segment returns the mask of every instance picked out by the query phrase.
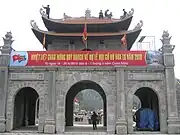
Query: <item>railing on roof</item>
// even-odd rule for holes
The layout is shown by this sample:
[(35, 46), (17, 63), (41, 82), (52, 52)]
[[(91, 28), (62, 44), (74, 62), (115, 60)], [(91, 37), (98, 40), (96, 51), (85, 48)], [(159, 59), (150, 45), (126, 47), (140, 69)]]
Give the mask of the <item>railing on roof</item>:
[(136, 44), (137, 50), (143, 50), (156, 51), (157, 47), (156, 49), (155, 40), (155, 36), (141, 36), (137, 43)]

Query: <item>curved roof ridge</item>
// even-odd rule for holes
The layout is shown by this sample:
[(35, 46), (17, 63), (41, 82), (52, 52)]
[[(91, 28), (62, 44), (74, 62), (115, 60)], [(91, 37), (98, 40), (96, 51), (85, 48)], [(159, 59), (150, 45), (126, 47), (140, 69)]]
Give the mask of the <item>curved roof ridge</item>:
[[(126, 31), (127, 30), (116, 32), (91, 32), (87, 33), (87, 36), (107, 36), (112, 35), (110, 36), (117, 35), (122, 35), (138, 31), (141, 29), (134, 29), (130, 30)], [(45, 34), (57, 36), (82, 36), (82, 33), (78, 32), (79, 33), (59, 33), (52, 31), (47, 31), (39, 29), (33, 28), (31, 29), (34, 29)]]
[[(89, 24), (93, 23), (92, 24), (100, 23), (104, 24), (102, 23), (114, 23), (126, 20), (133, 17), (134, 16), (128, 16), (128, 17), (121, 19), (116, 18), (108, 19), (109, 18), (100, 19), (97, 17), (91, 17), (86, 19), (86, 22)], [(84, 17), (76, 17), (78, 18), (74, 17), (66, 19), (53, 19), (51, 18), (49, 19), (43, 16), (41, 16), (47, 20), (50, 20), (57, 23), (71, 24), (84, 23), (85, 20)]]

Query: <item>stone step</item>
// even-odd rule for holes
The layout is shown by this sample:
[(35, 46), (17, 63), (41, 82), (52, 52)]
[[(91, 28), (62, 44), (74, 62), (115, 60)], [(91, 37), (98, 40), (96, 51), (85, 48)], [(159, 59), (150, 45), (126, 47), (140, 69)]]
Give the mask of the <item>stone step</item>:
[[(21, 133), (23, 132), (14, 133), (10, 132), (12, 133), (0, 133), (0, 135), (116, 135), (114, 134), (108, 134), (105, 132), (66, 132), (63, 134), (51, 134), (37, 133), (33, 133), (27, 132)], [(173, 134), (166, 134), (156, 133), (150, 132), (152, 133), (148, 132), (140, 133), (137, 132), (133, 134), (126, 134), (129, 135), (175, 135)], [(180, 135), (180, 134), (174, 134), (176, 135)]]
[[(64, 135), (107, 135), (107, 133), (105, 132), (65, 132)], [(114, 135), (114, 134), (113, 133), (113, 135)]]
[(66, 132), (63, 134), (50, 134), (36, 133), (30, 133), (26, 132), (22, 133), (18, 132), (19, 133), (0, 133), (0, 135), (115, 135), (113, 134), (108, 134), (105, 132)]

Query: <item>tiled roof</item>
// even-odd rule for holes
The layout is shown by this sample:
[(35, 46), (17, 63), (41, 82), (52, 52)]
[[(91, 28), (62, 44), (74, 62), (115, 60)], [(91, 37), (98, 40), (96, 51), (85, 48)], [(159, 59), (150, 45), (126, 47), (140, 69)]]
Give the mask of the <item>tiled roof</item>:
[[(87, 24), (96, 24), (111, 23), (121, 21), (120, 19), (112, 19), (114, 18), (110, 19), (106, 18), (102, 19), (100, 19), (96, 17), (90, 17), (92, 18), (87, 18), (86, 20)], [(81, 18), (68, 18), (64, 20), (60, 20), (61, 23), (74, 24), (84, 24), (85, 22), (85, 18), (83, 17), (79, 17)]]

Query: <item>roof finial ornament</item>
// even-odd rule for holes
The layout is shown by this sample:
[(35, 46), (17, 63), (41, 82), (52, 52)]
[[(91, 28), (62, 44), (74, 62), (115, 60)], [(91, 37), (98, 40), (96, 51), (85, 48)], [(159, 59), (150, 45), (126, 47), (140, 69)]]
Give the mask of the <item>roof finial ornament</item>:
[(162, 35), (162, 39), (159, 40), (161, 40), (163, 45), (170, 45), (170, 41), (172, 36), (169, 37), (169, 33), (167, 29), (167, 31), (164, 30)]
[(43, 8), (40, 8), (40, 13), (42, 16), (47, 18), (48, 17), (46, 13)]
[(135, 27), (133, 30), (137, 30), (141, 29), (143, 25), (143, 21), (141, 19), (140, 21)]
[(87, 8), (85, 12), (85, 16), (86, 18), (90, 18), (91, 16), (91, 12), (89, 8)]
[(4, 47), (10, 47), (12, 44), (14, 40), (12, 40), (13, 36), (12, 37), (12, 32), (10, 31), (6, 33), (5, 36), (4, 38), (3, 36), (4, 43)]
[(65, 12), (63, 15), (63, 18), (64, 20), (72, 18), (73, 17), (68, 16)]
[(127, 13), (125, 9), (123, 9), (123, 15), (119, 17), (121, 18), (119, 19), (125, 19), (127, 17)]
[(161, 46), (160, 51), (162, 51), (164, 53), (172, 53), (175, 47), (175, 45), (171, 45), (170, 42), (172, 36), (169, 36), (169, 34), (168, 30), (164, 30), (162, 35), (162, 39), (160, 39), (162, 42), (162, 48)]
[(120, 19), (125, 19), (132, 16), (134, 13), (134, 9), (132, 7), (131, 10), (128, 12), (127, 13), (125, 9), (123, 9), (123, 16), (120, 16)]
[(10, 40), (12, 40), (13, 36), (12, 38), (12, 32), (10, 31), (5, 34), (5, 39), (3, 36), (3, 39)]
[(130, 8), (132, 9), (127, 13), (127, 16), (132, 16), (134, 13), (134, 8)]
[(37, 30), (39, 30), (39, 29), (36, 22), (33, 20), (31, 20), (30, 23), (32, 27), (33, 28)]

